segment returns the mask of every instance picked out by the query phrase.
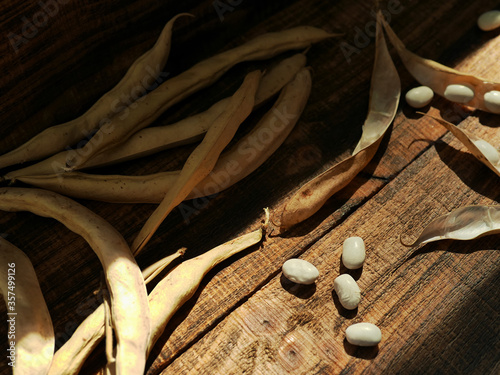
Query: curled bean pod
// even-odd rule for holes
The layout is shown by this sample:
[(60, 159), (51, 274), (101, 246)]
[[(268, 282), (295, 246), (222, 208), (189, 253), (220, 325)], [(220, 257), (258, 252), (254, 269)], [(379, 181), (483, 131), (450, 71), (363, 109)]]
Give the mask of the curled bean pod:
[(404, 246), (410, 247), (414, 247), (431, 242), (445, 239), (466, 240), (472, 240), (487, 235), (500, 234), (500, 206), (496, 205), (492, 206), (479, 206), (468, 206), (459, 208), (439, 217), (434, 220), (424, 228), (418, 238), (412, 243), (405, 243), (402, 239), (401, 242)]
[[(253, 129), (227, 150), (223, 152), (210, 174), (197, 184), (185, 199), (190, 199), (215, 194), (233, 185), (253, 172), (269, 158), (284, 141), (297, 122), (307, 102), (311, 88), (311, 76), (308, 69), (304, 68), (284, 88), (273, 106), (256, 125)], [(159, 203), (178, 178), (180, 171), (173, 171), (141, 176), (100, 175), (77, 172), (70, 172), (59, 175), (35, 176), (29, 176), (17, 177), (20, 181), (67, 195), (73, 197), (119, 203)], [(265, 142), (258, 141), (265, 135)]]
[(144, 96), (135, 109), (129, 112), (125, 118), (121, 119), (115, 117), (111, 122), (101, 127), (98, 131), (81, 150), (79, 154), (66, 161), (69, 170), (73, 170), (84, 166), (94, 156), (126, 140), (133, 134), (150, 124), (169, 108), (200, 89), (208, 86), (214, 82), (228, 70), (236, 64), (245, 61), (266, 59), (288, 50), (301, 49), (308, 47), (313, 43), (335, 36), (321, 29), (308, 26), (302, 26), (282, 31), (263, 34), (240, 46), (211, 57), (197, 64), (180, 74), (166, 81), (156, 89)]
[(0, 291), (7, 306), (7, 323), (14, 328), (15, 336), (15, 345), (12, 345), (13, 339), (9, 339), (10, 345), (9, 350), (15, 354), (9, 352), (2, 354), (7, 361), (14, 364), (12, 367), (14, 375), (26, 375), (47, 374), (53, 357), (55, 342), (53, 326), (48, 309), (41, 291), (35, 271), (29, 259), (24, 252), (0, 236)]
[(363, 126), (362, 136), (354, 150), (352, 156), (340, 162), (304, 184), (287, 202), (281, 216), (281, 229), (285, 230), (307, 219), (319, 210), (330, 197), (350, 183), (360, 171), (364, 169), (375, 154), (381, 142), (383, 136), (395, 117), (400, 97), (400, 82), (398, 74), (387, 48), (379, 20), (377, 23), (375, 60), (371, 82), (369, 108), (368, 115)]
[(430, 87), (435, 93), (452, 101), (485, 111), (493, 113), (500, 113), (500, 83), (492, 82), (488, 80), (458, 71), (431, 60), (423, 58), (406, 49), (405, 45), (397, 36), (387, 22), (382, 18), (383, 25), (391, 42), (396, 49), (405, 66), (410, 73), (420, 84)]
[[(105, 336), (105, 305), (101, 304), (80, 324), (70, 338), (56, 351), (48, 375), (72, 375), (78, 373), (86, 360)], [(182, 249), (164, 258), (143, 270), (142, 275), (146, 284), (153, 280), (157, 275), (173, 261), (184, 254), (185, 249)]]
[[(200, 140), (213, 122), (226, 108), (230, 98), (225, 98), (211, 106), (208, 110), (182, 120), (176, 123), (164, 126), (158, 126), (150, 127), (140, 130), (123, 143), (97, 155), (86, 164), (85, 168), (99, 167), (129, 160), (148, 155), (170, 148)], [(256, 94), (254, 107), (258, 106), (279, 92), (285, 84), (292, 80), (300, 69), (306, 65), (306, 57), (304, 53), (299, 53), (285, 59), (270, 69), (262, 78)], [(29, 176), (59, 173), (66, 172), (66, 160), (77, 151), (72, 150), (61, 152), (38, 163), (8, 173), (4, 178), (12, 180), (20, 176)]]
[(115, 87), (105, 94), (89, 109), (81, 116), (66, 123), (50, 127), (17, 148), (5, 154), (0, 156), (0, 168), (46, 157), (78, 142), (91, 132), (99, 127), (100, 123), (113, 117), (121, 108), (125, 108), (127, 104), (120, 98), (124, 93), (127, 97), (138, 88), (145, 90), (150, 85), (146, 83), (157, 79), (155, 68), (159, 73), (165, 64), (169, 55), (171, 44), (172, 29), (175, 21), (182, 16), (193, 16), (184, 12), (174, 17), (166, 24), (154, 46), (137, 59), (130, 67), (124, 76)]
[(112, 310), (112, 320), (118, 344), (116, 354), (117, 374), (138, 374), (144, 372), (145, 362), (145, 350), (148, 339), (150, 327), (150, 316), (145, 285), (141, 272), (126, 242), (118, 231), (102, 218), (83, 206), (70, 199), (49, 191), (31, 188), (0, 188), (0, 210), (13, 212), (20, 211), (28, 211), (40, 216), (53, 218), (59, 221), (72, 231), (82, 236), (88, 243), (98, 256), (104, 269), (107, 286), (111, 296)]

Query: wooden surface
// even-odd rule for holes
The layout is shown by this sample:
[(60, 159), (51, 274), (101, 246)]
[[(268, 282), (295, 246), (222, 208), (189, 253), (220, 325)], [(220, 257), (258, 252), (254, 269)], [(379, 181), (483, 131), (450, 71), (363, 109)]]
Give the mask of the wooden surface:
[[(401, 234), (413, 238), (435, 217), (467, 204), (499, 204), (499, 178), (472, 157), (452, 135), (434, 121), (420, 118), (402, 100), (397, 117), (373, 161), (347, 188), (337, 194), (311, 219), (285, 233), (272, 232), (263, 245), (234, 257), (209, 273), (194, 298), (174, 316), (148, 362), (148, 374), (478, 374), (500, 373), (499, 309), (500, 241), (498, 235), (467, 242), (447, 241), (427, 245), (415, 251), (403, 247), (398, 240)], [(374, 46), (372, 38), (362, 48), (358, 33), (373, 24), (373, 1), (240, 1), (220, 19), (212, 1), (144, 1), (116, 0), (103, 2), (77, 1), (59, 5), (56, 13), (15, 51), (6, 35), (22, 33), (23, 17), (31, 21), (41, 7), (37, 2), (0, 1), (0, 57), (1, 73), (0, 152), (4, 153), (49, 126), (76, 117), (119, 80), (133, 60), (150, 47), (167, 19), (180, 12), (192, 12), (197, 18), (179, 20), (174, 29), (172, 53), (164, 72), (175, 75), (198, 61), (262, 33), (307, 24), (345, 35), (314, 45), (308, 53), (308, 64), (314, 69), (312, 93), (301, 120), (283, 146), (257, 172), (216, 197), (186, 202), (169, 216), (138, 261), (143, 267), (185, 245), (190, 258), (258, 226), (263, 208), (269, 205), (277, 221), (286, 199), (308, 179), (347, 156), (358, 141), (366, 112)], [(0, 233), (28, 254), (34, 265), (55, 326), (57, 347), (61, 345), (100, 301), (93, 293), (100, 286), (101, 266), (86, 242), (56, 222), (26, 213), (1, 213)], [(500, 2), (452, 0), (445, 2), (401, 0), (399, 7), (381, 1), (381, 9), (397, 9), (391, 15), (391, 26), (412, 51), (447, 65), (496, 81), (500, 80), (500, 39), (497, 32), (482, 33), (474, 23), (481, 12), (500, 7)], [(333, 279), (346, 271), (339, 265), (342, 240), (353, 235), (364, 237), (368, 256), (362, 271), (351, 272), (362, 289), (362, 303), (353, 313), (342, 309), (333, 290)], [(217, 99), (231, 94), (247, 70), (266, 67), (269, 62), (244, 63), (227, 72), (213, 87), (203, 90), (171, 109), (154, 124), (166, 124), (205, 109)], [(476, 133), (498, 147), (500, 140), (498, 116), (470, 111), (436, 97), (429, 111)], [(131, 242), (155, 206), (151, 205), (121, 205), (79, 201), (111, 222)], [(188, 146), (99, 172), (146, 174), (180, 167), (193, 146)], [(281, 264), (292, 256), (306, 259), (318, 267), (321, 276), (313, 287), (294, 286), (281, 276)], [(346, 326), (362, 320), (377, 324), (382, 329), (383, 341), (375, 348), (354, 348), (343, 339)], [(416, 84), (396, 57), (404, 92)], [(82, 372), (90, 375), (104, 358), (96, 353)], [(0, 352), (6, 353), (6, 324), (0, 325)], [(341, 48), (342, 42), (358, 49), (347, 60)], [(0, 373), (10, 373), (3, 357), (0, 361)], [(1, 305), (0, 316), (6, 321), (5, 307)]]

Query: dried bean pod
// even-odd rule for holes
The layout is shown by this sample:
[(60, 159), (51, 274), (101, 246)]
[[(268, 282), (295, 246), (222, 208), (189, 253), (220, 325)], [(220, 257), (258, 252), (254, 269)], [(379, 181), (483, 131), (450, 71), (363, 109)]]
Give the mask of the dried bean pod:
[[(308, 69), (302, 69), (291, 82), (285, 86), (273, 107), (269, 110), (250, 132), (244, 136), (230, 148), (222, 153), (212, 172), (199, 183), (195, 187), (185, 199), (190, 199), (215, 194), (231, 186), (252, 173), (269, 158), (284, 141), (297, 122), (307, 102), (311, 88), (311, 77)], [(160, 203), (167, 191), (171, 189), (179, 175), (180, 171), (175, 171), (139, 176), (103, 175), (88, 174), (79, 172), (70, 172), (59, 175), (35, 176), (26, 176), (18, 177), (19, 181), (61, 193), (73, 197), (117, 203)], [(260, 142), (256, 148), (252, 146), (262, 133), (266, 135), (265, 143)]]
[[(9, 327), (14, 327), (15, 341), (9, 338), (9, 352), (2, 354), (7, 362), (13, 363), (12, 369), (14, 375), (43, 375), (47, 373), (53, 357), (55, 342), (54, 331), (49, 312), (40, 288), (36, 274), (31, 262), (25, 253), (0, 236), (0, 291), (7, 306), (7, 320)], [(9, 354), (14, 341), (13, 355)]]
[(183, 13), (174, 17), (166, 24), (154, 46), (135, 61), (130, 67), (124, 76), (114, 88), (105, 94), (89, 109), (81, 116), (66, 123), (50, 127), (46, 129), (22, 145), (0, 157), (0, 168), (42, 158), (53, 154), (82, 140), (88, 134), (99, 127), (100, 123), (111, 118), (122, 108), (127, 106), (120, 97), (124, 94), (128, 96), (137, 87), (146, 89), (148, 85), (144, 83), (145, 78), (149, 81), (157, 79), (156, 73), (151, 67), (156, 68), (159, 74), (165, 64), (170, 53), (172, 30), (175, 21), (181, 16), (192, 15)]
[(0, 188), (0, 210), (13, 212), (22, 211), (28, 211), (40, 216), (53, 218), (59, 221), (72, 231), (82, 236), (92, 248), (98, 256), (104, 269), (107, 286), (111, 296), (112, 308), (112, 319), (118, 344), (116, 354), (117, 374), (138, 374), (143, 372), (145, 367), (145, 350), (148, 339), (150, 327), (150, 316), (146, 290), (143, 278), (128, 245), (118, 231), (102, 218), (83, 206), (70, 199), (49, 191), (30, 188)]

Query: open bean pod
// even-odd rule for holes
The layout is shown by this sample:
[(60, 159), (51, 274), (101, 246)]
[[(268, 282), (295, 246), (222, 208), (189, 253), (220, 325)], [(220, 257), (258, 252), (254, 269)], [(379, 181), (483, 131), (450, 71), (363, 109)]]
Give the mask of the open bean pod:
[(307, 182), (290, 198), (286, 204), (281, 217), (281, 229), (285, 230), (307, 219), (319, 210), (330, 197), (350, 183), (361, 170), (363, 170), (376, 153), (383, 136), (395, 117), (400, 97), (400, 80), (397, 71), (389, 54), (381, 26), (377, 21), (375, 59), (371, 83), (369, 108), (367, 117), (364, 124), (361, 138), (356, 146), (352, 156), (333, 166), (318, 176)]
[(381, 18), (384, 27), (391, 42), (395, 48), (408, 71), (420, 84), (430, 87), (435, 93), (452, 101), (485, 111), (498, 114), (500, 111), (500, 84), (492, 81), (461, 72), (431, 60), (423, 58), (408, 50), (385, 20)]
[(499, 176), (500, 176), (500, 152), (492, 145), (488, 142), (476, 136), (472, 133), (464, 129), (462, 129), (441, 118), (425, 114), (426, 116), (430, 117), (438, 122), (442, 125), (458, 138), (476, 158)]
[(424, 228), (419, 237), (412, 243), (405, 243), (402, 239), (401, 242), (404, 246), (410, 247), (414, 247), (431, 242), (445, 239), (466, 240), (470, 240), (478, 238), (482, 236), (500, 233), (500, 206), (466, 206), (453, 211), (437, 218)]

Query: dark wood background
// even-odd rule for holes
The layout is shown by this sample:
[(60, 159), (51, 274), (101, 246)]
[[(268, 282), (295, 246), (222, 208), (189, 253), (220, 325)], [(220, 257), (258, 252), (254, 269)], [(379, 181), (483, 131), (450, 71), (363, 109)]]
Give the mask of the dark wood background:
[[(499, 312), (500, 242), (498, 235), (467, 242), (445, 241), (410, 251), (399, 243), (401, 233), (414, 238), (431, 219), (467, 204), (499, 204), (499, 178), (476, 160), (440, 124), (421, 118), (402, 101), (395, 121), (373, 161), (348, 187), (336, 195), (314, 217), (280, 236), (275, 230), (260, 248), (251, 249), (216, 268), (205, 279), (196, 296), (174, 316), (148, 362), (149, 374), (361, 374), (492, 374), (500, 372)], [(102, 2), (71, 1), (52, 7), (45, 23), (38, 12), (52, 2), (0, 1), (0, 153), (7, 152), (47, 127), (77, 117), (119, 80), (135, 58), (151, 47), (164, 24), (177, 13), (190, 12), (197, 17), (179, 19), (175, 26), (171, 56), (164, 71), (173, 76), (206, 57), (240, 44), (261, 33), (307, 24), (344, 35), (313, 46), (308, 53), (308, 63), (313, 69), (313, 90), (303, 116), (283, 146), (255, 173), (216, 197), (186, 202), (169, 216), (138, 260), (143, 267), (185, 245), (190, 258), (258, 226), (264, 207), (269, 206), (277, 220), (287, 198), (308, 179), (346, 157), (356, 145), (366, 113), (374, 49), (373, 37), (362, 40), (359, 33), (373, 32), (374, 1), (232, 1), (148, 1), (115, 0)], [(92, 292), (99, 287), (101, 268), (96, 256), (83, 240), (54, 221), (25, 213), (1, 213), (0, 233), (31, 256), (54, 323), (58, 347), (99, 302)], [(480, 13), (499, 7), (500, 2), (453, 0), (444, 2), (400, 0), (380, 3), (381, 9), (391, 10), (391, 26), (412, 51), (447, 65), (493, 80), (500, 80), (500, 40), (496, 31), (482, 33), (475, 24)], [(362, 301), (356, 312), (343, 311), (333, 291), (333, 279), (343, 271), (339, 258), (342, 241), (353, 234), (365, 238), (368, 258), (362, 270), (354, 273), (362, 290)], [(204, 109), (218, 99), (231, 94), (248, 70), (267, 67), (270, 61), (239, 64), (211, 87), (201, 91), (166, 112), (154, 125), (167, 124)], [(498, 116), (467, 110), (437, 97), (428, 110), (470, 130), (499, 146)], [(151, 205), (120, 205), (81, 200), (85, 205), (110, 221), (130, 243), (155, 207)], [(97, 173), (146, 174), (180, 167), (193, 146), (187, 146), (122, 165), (100, 169)], [(307, 259), (319, 268), (321, 276), (313, 287), (294, 287), (281, 277), (281, 264), (291, 256)], [(372, 321), (382, 329), (383, 339), (377, 348), (355, 348), (344, 341), (344, 328), (357, 321)], [(15, 49), (9, 40), (10, 32), (22, 36), (25, 19), (39, 24)], [(393, 53), (402, 81), (403, 94), (416, 84)], [(93, 373), (103, 357), (96, 354), (82, 373)], [(0, 326), (0, 352), (6, 353), (6, 323)], [(215, 7), (224, 4), (232, 8), (219, 17)], [(341, 45), (358, 49), (347, 59)], [(0, 373), (10, 373), (3, 357), (0, 361)], [(243, 126), (249, 128), (262, 112), (258, 112)], [(6, 320), (5, 308), (1, 306), (0, 318)]]

